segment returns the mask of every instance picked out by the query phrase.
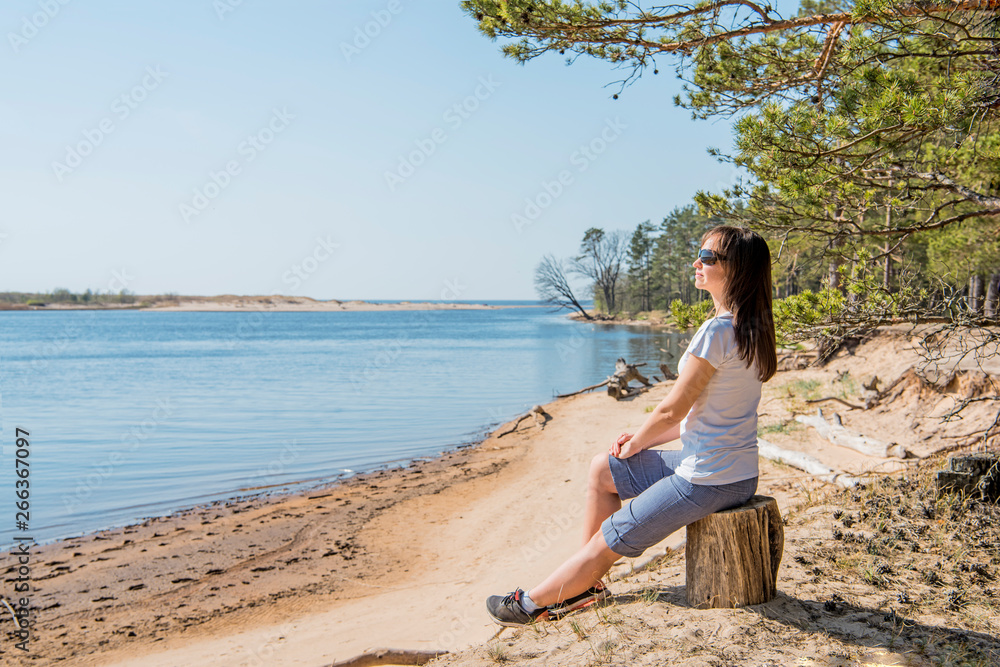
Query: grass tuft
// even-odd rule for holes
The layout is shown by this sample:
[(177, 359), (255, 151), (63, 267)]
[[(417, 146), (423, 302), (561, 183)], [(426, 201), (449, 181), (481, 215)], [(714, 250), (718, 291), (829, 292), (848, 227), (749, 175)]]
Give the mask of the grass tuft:
[(645, 604), (650, 605), (655, 603), (659, 600), (660, 594), (660, 589), (657, 587), (650, 587), (642, 590), (641, 598)]
[(487, 646), (487, 655), (493, 663), (498, 664), (508, 662), (510, 659), (509, 655), (505, 646), (499, 642)]

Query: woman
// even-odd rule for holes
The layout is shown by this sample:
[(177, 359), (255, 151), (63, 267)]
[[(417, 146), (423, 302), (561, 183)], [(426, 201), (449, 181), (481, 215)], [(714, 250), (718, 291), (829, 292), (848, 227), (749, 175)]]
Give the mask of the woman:
[[(756, 491), (758, 475), (756, 425), (762, 382), (769, 380), (776, 370), (775, 336), (772, 312), (770, 253), (766, 242), (757, 233), (741, 228), (718, 226), (705, 233), (694, 265), (696, 287), (712, 294), (716, 315), (701, 325), (680, 361), (678, 381), (635, 434), (622, 433), (606, 453), (596, 456), (591, 462), (582, 547), (539, 585), (526, 592), (519, 589), (505, 596), (491, 596), (486, 603), (491, 617), (501, 625), (516, 626), (581, 608), (609, 595), (600, 579), (620, 557), (635, 557), (680, 528), (714, 512), (745, 503)], [(681, 451), (653, 450), (649, 448), (681, 438)], [(621, 500), (631, 498), (632, 502), (623, 509)]]

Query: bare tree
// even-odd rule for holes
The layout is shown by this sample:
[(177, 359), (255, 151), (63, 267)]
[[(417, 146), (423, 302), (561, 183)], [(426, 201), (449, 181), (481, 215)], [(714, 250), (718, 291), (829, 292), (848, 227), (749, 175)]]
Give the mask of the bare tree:
[(619, 278), (628, 248), (627, 236), (621, 231), (615, 231), (608, 234), (599, 228), (590, 228), (585, 233), (580, 249), (581, 255), (572, 259), (572, 271), (591, 280), (595, 294), (603, 297), (604, 307), (609, 315), (617, 312), (617, 293)]
[(536, 268), (534, 282), (537, 294), (546, 303), (561, 308), (576, 309), (588, 320), (592, 319), (576, 298), (570, 285), (562, 261), (550, 254), (545, 256)]

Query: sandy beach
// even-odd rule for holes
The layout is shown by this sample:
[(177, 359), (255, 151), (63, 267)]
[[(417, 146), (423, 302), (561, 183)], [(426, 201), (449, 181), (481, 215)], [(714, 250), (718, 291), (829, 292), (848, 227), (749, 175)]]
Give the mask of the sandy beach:
[[(852, 502), (850, 493), (783, 464), (762, 460), (758, 493), (775, 497), (788, 524), (777, 601), (748, 610), (691, 610), (683, 601), (682, 530), (636, 560), (622, 559), (610, 573), (620, 622), (608, 623), (599, 610), (579, 613), (586, 641), (565, 621), (543, 624), (542, 631), (499, 630), (484, 612), (485, 597), (537, 582), (578, 547), (587, 465), (621, 431), (636, 429), (670, 389), (669, 381), (621, 403), (599, 392), (557, 400), (544, 407), (551, 417), (542, 425), (526, 419), (513, 433), (500, 436), (511, 424), (500, 427), (482, 443), (401, 468), (360, 475), (343, 484), (290, 496), (235, 499), (148, 520), (132, 526), (36, 547), (33, 560), (35, 626), (28, 655), (13, 650), (9, 639), (3, 646), (2, 663), (22, 665), (155, 666), (329, 665), (378, 648), (448, 651), (438, 664), (493, 664), (504, 651), (516, 663), (588, 665), (600, 661), (602, 641), (613, 641), (621, 657), (625, 646), (646, 646), (652, 664), (670, 657), (692, 661), (691, 645), (733, 646), (741, 661), (724, 663), (706, 653), (690, 664), (924, 664), (907, 649), (879, 650), (879, 634), (864, 619), (887, 614), (884, 590), (862, 591), (850, 580), (819, 576), (814, 551), (831, 540), (831, 510)], [(940, 417), (963, 396), (997, 390), (990, 375), (963, 374), (938, 390), (905, 377), (917, 361), (910, 336), (896, 332), (841, 354), (825, 368), (782, 371), (766, 386), (760, 409), (760, 433), (779, 446), (811, 454), (830, 466), (861, 475), (916, 470), (918, 460), (872, 458), (831, 444), (794, 420), (793, 415), (816, 411), (806, 400), (834, 393), (856, 403), (863, 378), (878, 375), (885, 386), (902, 377), (893, 398), (868, 410), (849, 410), (834, 400), (822, 406), (842, 415), (845, 426), (886, 441), (903, 443), (918, 457), (976, 442), (974, 432), (993, 421), (988, 402), (974, 404), (959, 426), (940, 424)], [(976, 622), (949, 618), (929, 602), (913, 620), (930, 635), (962, 627), (996, 648), (997, 607), (979, 608)], [(836, 594), (854, 611), (810, 630), (809, 615)], [(747, 653), (756, 640), (744, 631), (753, 626), (765, 637), (768, 622), (780, 625), (772, 637), (782, 645)], [(863, 631), (870, 642), (846, 642), (836, 634)], [(858, 654), (832, 662), (828, 654), (840, 650)], [(976, 562), (990, 558), (973, 548), (967, 557)], [(864, 663), (860, 656), (878, 649), (880, 657)], [(642, 597), (651, 584), (659, 587), (658, 595)], [(634, 656), (619, 664), (641, 664)], [(794, 662), (810, 656), (826, 661)]]

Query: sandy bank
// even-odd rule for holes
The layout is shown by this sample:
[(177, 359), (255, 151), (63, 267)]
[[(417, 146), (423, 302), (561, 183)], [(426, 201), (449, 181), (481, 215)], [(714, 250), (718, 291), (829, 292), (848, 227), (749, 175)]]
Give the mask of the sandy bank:
[(588, 314), (591, 319), (587, 319), (578, 311), (574, 311), (568, 314), (569, 319), (584, 323), (595, 324), (636, 326), (660, 328), (679, 331), (673, 321), (669, 311), (660, 311), (656, 310), (640, 314), (636, 317), (629, 317), (625, 315), (610, 316), (595, 310), (588, 310)]
[(483, 303), (453, 303), (419, 302), (377, 303), (358, 300), (343, 301), (337, 300), (320, 301), (307, 297), (285, 296), (252, 296), (222, 295), (209, 297), (191, 296), (172, 297), (152, 296), (136, 296), (133, 303), (114, 303), (95, 305), (60, 303), (50, 303), (42, 306), (17, 304), (0, 304), (0, 310), (58, 311), (75, 310), (133, 310), (175, 312), (333, 312), (378, 311), (447, 310), (494, 309), (516, 307), (540, 307), (534, 306), (491, 305)]
[(504, 307), (480, 304), (415, 302), (385, 303), (374, 303), (360, 300), (344, 301), (333, 300), (319, 301), (307, 297), (265, 296), (238, 296), (227, 295), (219, 297), (182, 297), (175, 302), (165, 302), (142, 309), (149, 311), (184, 311), (188, 312), (203, 311), (225, 312), (236, 311), (311, 312), (391, 311), (494, 309)]
[[(2, 654), (4, 664), (47, 665), (69, 659), (73, 665), (299, 665), (320, 667), (377, 647), (456, 650), (488, 641), (498, 633), (484, 611), (485, 596), (537, 582), (577, 547), (587, 462), (623, 430), (635, 430), (672, 384), (666, 382), (631, 400), (617, 403), (601, 392), (558, 400), (545, 407), (553, 419), (539, 427), (526, 420), (516, 432), (400, 470), (366, 474), (341, 485), (286, 498), (260, 498), (219, 503), (122, 529), (60, 542), (39, 549), (35, 561), (37, 622), (30, 656)], [(766, 385), (759, 423), (770, 441), (814, 455), (831, 466), (860, 473), (901, 469), (913, 464), (865, 457), (822, 441), (811, 428), (796, 428), (793, 413), (813, 410), (806, 398), (835, 391), (857, 401), (847, 381), (872, 372), (891, 382), (916, 362), (910, 339), (897, 336), (878, 339), (836, 359), (828, 368), (783, 372)], [(950, 445), (988, 418), (985, 412), (970, 413), (958, 434), (934, 421), (965, 391), (959, 382), (949, 394), (905, 386), (893, 403), (860, 413), (836, 407), (849, 427), (883, 439), (905, 442), (920, 456)], [(825, 485), (787, 466), (763, 462), (759, 493), (775, 496), (783, 512), (819, 496)], [(803, 526), (790, 543), (780, 590), (806, 590), (816, 601), (838, 589), (837, 585), (808, 582), (792, 546), (829, 536), (829, 524)], [(664, 573), (672, 614), (705, 614), (682, 608), (682, 568)], [(637, 561), (623, 560), (612, 573), (616, 579), (683, 540), (683, 530)], [(725, 630), (744, 622), (721, 613), (707, 619)], [(564, 623), (547, 624), (553, 633), (573, 635)], [(480, 664), (482, 656), (473, 652), (466, 663), (456, 655), (457, 664)], [(612, 592), (632, 590), (623, 580)]]

